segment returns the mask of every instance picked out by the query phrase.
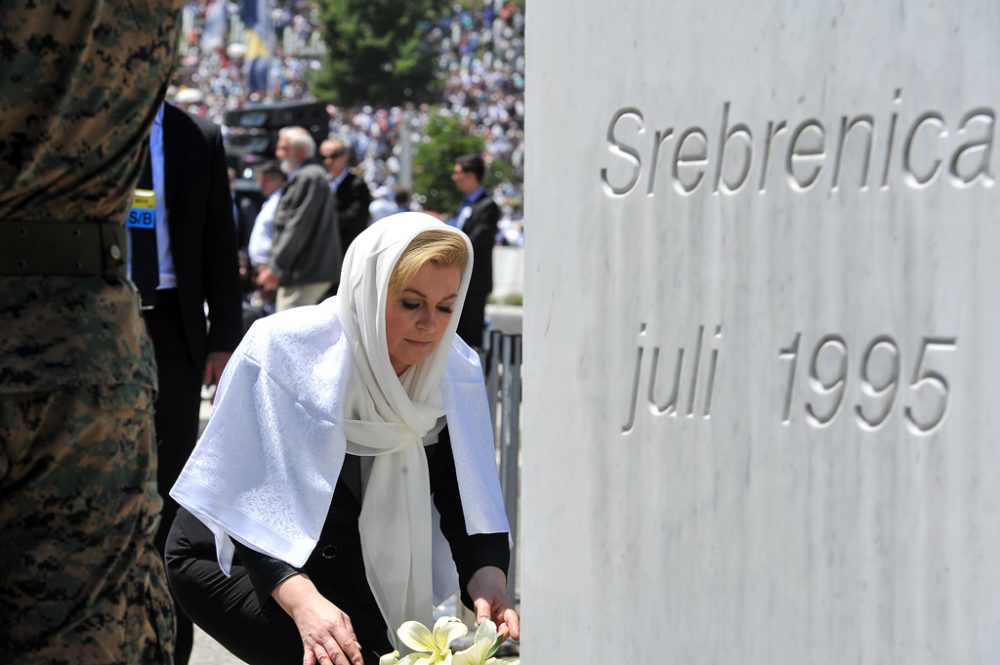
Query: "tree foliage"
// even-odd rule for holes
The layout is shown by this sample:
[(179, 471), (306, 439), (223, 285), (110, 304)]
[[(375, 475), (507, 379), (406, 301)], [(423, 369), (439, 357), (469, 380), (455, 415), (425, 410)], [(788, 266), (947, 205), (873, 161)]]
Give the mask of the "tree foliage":
[[(423, 207), (428, 210), (442, 212), (449, 215), (455, 214), (461, 206), (462, 195), (455, 187), (451, 177), (457, 158), (470, 153), (482, 153), (486, 147), (483, 139), (468, 132), (459, 116), (440, 114), (432, 115), (424, 129), (425, 139), (414, 149), (413, 184), (414, 194), (424, 197)], [(488, 167), (486, 184), (489, 189), (497, 176), (506, 173), (509, 177), (509, 168), (494, 163)]]
[(365, 104), (391, 106), (409, 101), (420, 102), (436, 99), (441, 85), (436, 76), (434, 46), (423, 39), (440, 5), (429, 0), (319, 0), (320, 16), (327, 51), (322, 68), (312, 79), (317, 96), (330, 98), (338, 105), (347, 107)]

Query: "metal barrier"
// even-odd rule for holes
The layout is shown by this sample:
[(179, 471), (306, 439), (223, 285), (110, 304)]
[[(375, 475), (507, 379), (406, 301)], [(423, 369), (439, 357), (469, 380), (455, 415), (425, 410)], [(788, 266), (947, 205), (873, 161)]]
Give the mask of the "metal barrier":
[(518, 522), (520, 427), (522, 336), (508, 334), (492, 329), (487, 336), (485, 369), (487, 394), (494, 426), (494, 431), (500, 455), (499, 466), (499, 477), (514, 544), (512, 549), (508, 578), (508, 595), (513, 602), (517, 603), (516, 582), (518, 555), (517, 528)]

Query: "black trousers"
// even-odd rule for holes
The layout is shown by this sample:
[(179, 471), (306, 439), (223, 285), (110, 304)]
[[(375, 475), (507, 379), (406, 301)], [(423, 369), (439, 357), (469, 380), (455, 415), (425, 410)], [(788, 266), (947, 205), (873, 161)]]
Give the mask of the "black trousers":
[[(213, 534), (183, 507), (178, 513), (169, 534), (166, 551), (167, 573), (171, 588), (180, 607), (195, 623), (237, 657), (252, 665), (300, 665), (303, 657), (303, 644), (294, 622), (269, 595), (259, 596), (246, 569), (235, 558), (229, 578), (221, 572), (217, 561)], [(362, 649), (366, 665), (377, 665), (381, 656), (394, 650), (387, 636), (386, 627), (367, 582), (357, 530), (331, 528), (338, 536), (322, 537), (320, 545), (303, 568), (321, 593), (349, 616)]]
[[(197, 367), (191, 357), (182, 328), (181, 317), (175, 290), (158, 291), (154, 309), (144, 311), (144, 320), (153, 343), (156, 358), (159, 389), (154, 406), (157, 449), (157, 476), (159, 492), (164, 502), (160, 524), (155, 539), (157, 550), (163, 555), (168, 533), (178, 508), (177, 504), (168, 494), (195, 445), (198, 433), (202, 383), (204, 367)], [(175, 601), (177, 628), (175, 648), (175, 665), (187, 665), (193, 646), (193, 627), (190, 620), (179, 610)]]

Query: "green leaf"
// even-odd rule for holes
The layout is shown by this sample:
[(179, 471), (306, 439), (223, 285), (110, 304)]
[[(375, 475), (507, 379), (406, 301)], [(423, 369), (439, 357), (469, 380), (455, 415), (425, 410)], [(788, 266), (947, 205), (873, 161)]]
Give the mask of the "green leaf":
[(503, 634), (498, 633), (496, 638), (492, 646), (487, 654), (487, 658), (491, 657), (496, 654), (499, 649), (504, 642), (506, 638)]

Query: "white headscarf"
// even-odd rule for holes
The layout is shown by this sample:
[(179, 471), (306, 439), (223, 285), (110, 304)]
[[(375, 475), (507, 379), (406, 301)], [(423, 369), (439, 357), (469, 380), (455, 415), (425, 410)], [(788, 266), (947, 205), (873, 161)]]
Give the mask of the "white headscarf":
[(471, 271), (471, 247), (453, 314), (440, 344), (429, 357), (397, 378), (389, 360), (385, 323), (388, 282), (400, 254), (417, 234), (433, 229), (465, 235), (424, 214), (403, 213), (383, 219), (355, 238), (343, 262), (340, 295), (316, 306), (292, 309), (256, 322), (233, 355), (220, 382), (213, 415), (170, 495), (214, 532), (220, 566), (228, 575), (234, 550), (232, 540), (301, 568), (317, 544), (346, 452), (374, 457), (364, 494), (359, 525), (368, 581), (390, 630), (412, 618), (429, 625), (433, 600), (431, 576), (433, 555), (434, 589), (440, 599), (453, 590), (454, 566), (447, 551), (432, 547), (432, 531), (440, 539), (439, 526), (432, 517), (427, 466), (422, 440), (443, 414), (447, 420), (468, 534), (509, 532), (496, 472), (491, 422), (477, 354), (454, 335)]
[[(423, 438), (444, 414), (440, 385), (472, 270), (472, 248), (466, 235), (427, 215), (410, 212), (389, 217), (368, 228), (351, 243), (344, 260), (338, 299), (341, 324), (351, 352), (353, 368), (358, 381), (352, 383), (346, 400), (343, 426), (349, 454), (374, 457), (363, 500), (359, 524), (362, 548), (369, 583), (391, 629), (410, 617), (425, 616), (432, 595), (431, 562), (432, 553), (430, 485)], [(468, 258), (452, 315), (439, 345), (427, 359), (397, 377), (389, 358), (385, 315), (391, 276), (399, 257), (416, 235), (427, 230), (449, 231), (462, 239), (467, 248)]]

